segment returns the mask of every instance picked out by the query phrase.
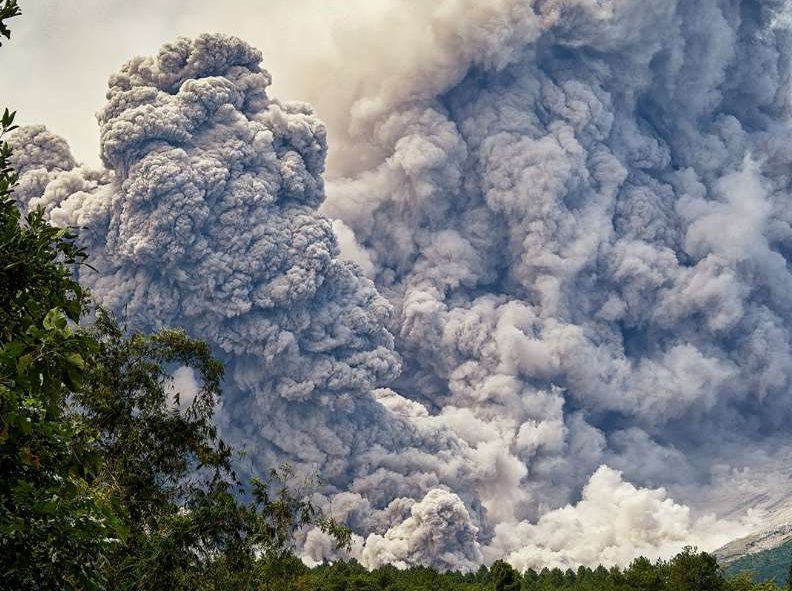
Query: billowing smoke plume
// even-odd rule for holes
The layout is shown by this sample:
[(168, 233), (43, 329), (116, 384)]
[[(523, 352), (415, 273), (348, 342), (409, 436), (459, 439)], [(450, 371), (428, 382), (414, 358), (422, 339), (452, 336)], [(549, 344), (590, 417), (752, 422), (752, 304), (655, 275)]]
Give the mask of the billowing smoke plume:
[(689, 508), (675, 503), (667, 497), (664, 489), (639, 489), (621, 479), (621, 474), (603, 466), (594, 473), (582, 492), (582, 499), (574, 506), (569, 505), (546, 513), (534, 524), (523, 522), (505, 534), (507, 546), (518, 548), (505, 556), (506, 560), (519, 569), (545, 567), (575, 568), (579, 564), (628, 564), (638, 555), (650, 556), (675, 554), (682, 546), (693, 543), (717, 549), (734, 534), (734, 525), (726, 521), (719, 522), (710, 516), (695, 519), (691, 517)]
[[(752, 461), (758, 450), (781, 450), (773, 461), (787, 462), (790, 440), (790, 282), (789, 149), (789, 7), (783, 2), (598, 1), (501, 2), (498, 14), (479, 11), (460, 28), (458, 12), (438, 10), (431, 15), (437, 50), (413, 66), (418, 72), (397, 92), (372, 93), (351, 105), (350, 143), (371, 143), (371, 152), (383, 156), (372, 166), (347, 165), (351, 172), (330, 182), (324, 212), (345, 222), (375, 267), (374, 281), (396, 308), (394, 332), (404, 368), (393, 388), (419, 399), (472, 447), (489, 446), (502, 454), (490, 482), (476, 489), (497, 534), (487, 547), (522, 564), (596, 560), (571, 550), (571, 521), (555, 558), (525, 538), (545, 546), (541, 524), (528, 527), (562, 500), (575, 501), (592, 473), (603, 463), (623, 471), (626, 478), (645, 486), (663, 485), (696, 503), (706, 484), (742, 480), (728, 468)], [(607, 520), (613, 539), (596, 551), (603, 560), (616, 560), (623, 549), (646, 551), (617, 520)], [(654, 539), (652, 523), (638, 520), (644, 539)]]
[[(225, 436), (247, 447), (252, 470), (285, 460), (319, 471), (329, 483), (317, 500), (354, 528), (354, 553), (366, 566), (427, 564), (464, 570), (503, 556), (519, 567), (626, 562), (638, 553), (662, 556), (689, 542), (711, 548), (743, 532), (745, 524), (696, 515), (668, 495), (701, 507), (707, 485), (749, 480), (740, 467), (760, 456), (769, 480), (781, 478), (772, 464), (790, 448), (792, 341), (791, 215), (787, 211), (792, 153), (788, 151), (791, 41), (786, 5), (780, 1), (501, 0), (428, 3), (406, 20), (422, 21), (421, 38), (398, 64), (375, 53), (370, 64), (383, 66), (380, 84), (360, 84), (341, 136), (338, 170), (323, 197), (327, 130), (307, 105), (272, 100), (259, 53), (238, 39), (214, 34), (167, 44), (155, 58), (135, 58), (111, 79), (107, 105), (99, 115), (105, 172), (78, 168), (63, 141), (41, 128), (24, 128), (14, 137), (22, 206), (44, 205), (55, 223), (83, 226), (96, 273), (84, 270), (80, 279), (98, 299), (139, 329), (178, 324), (211, 343), (228, 367), (221, 414)], [(333, 558), (334, 550), (320, 532), (310, 531), (302, 542), (307, 559)]]
[(440, 489), (433, 489), (422, 500), (412, 505), (409, 517), (386, 531), (384, 535), (370, 534), (361, 555), (365, 565), (372, 567), (390, 564), (403, 568), (424, 562), (427, 556), (433, 556), (433, 564), (442, 569), (456, 569), (473, 570), (481, 563), (482, 557), (477, 540), (478, 529), (470, 523), (470, 517), (464, 504), (458, 496)]

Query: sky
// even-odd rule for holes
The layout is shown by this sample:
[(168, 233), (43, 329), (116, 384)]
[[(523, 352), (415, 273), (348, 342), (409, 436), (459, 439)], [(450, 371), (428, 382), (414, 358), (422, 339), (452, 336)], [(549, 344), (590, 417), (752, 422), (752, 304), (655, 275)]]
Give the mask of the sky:
[(360, 15), (369, 3), (362, 0), (331, 3), (320, 0), (301, 0), (298, 7), (286, 0), (237, 0), (223, 4), (222, 11), (215, 2), (207, 0), (148, 0), (132, 3), (121, 0), (34, 0), (23, 4), (24, 16), (13, 23), (12, 33), (15, 50), (0, 53), (0, 68), (4, 73), (1, 89), (5, 102), (17, 109), (19, 121), (26, 123), (42, 123), (69, 139), (73, 152), (80, 161), (98, 165), (99, 141), (95, 113), (103, 106), (108, 77), (133, 55), (146, 55), (156, 52), (162, 43), (181, 35), (193, 36), (205, 32), (229, 33), (245, 38), (267, 55), (266, 62), (276, 81), (274, 87), (280, 96), (321, 103), (323, 93), (315, 92), (313, 97), (306, 97), (311, 88), (302, 74), (334, 49), (331, 39), (335, 22), (343, 24), (350, 15)]
[[(79, 276), (97, 300), (143, 331), (176, 325), (207, 341), (228, 369), (218, 418), (224, 437), (249, 451), (243, 470), (256, 473), (285, 460), (326, 479), (315, 500), (354, 531), (352, 555), (369, 568), (385, 563), (469, 570), (503, 557), (519, 568), (628, 563), (635, 555), (669, 556), (688, 543), (710, 550), (760, 527), (789, 501), (792, 403), (791, 153), (787, 146), (792, 124), (792, 10), (785, 0), (494, 0), (307, 2), (57, 2), (30, 2), (0, 56), (3, 100), (19, 109), (23, 127), (12, 137), (20, 207), (42, 206), (53, 223), (79, 226), (94, 267)], [(303, 531), (299, 548), (308, 563), (338, 557), (327, 535)], [(189, 400), (195, 377), (179, 370), (175, 381)]]

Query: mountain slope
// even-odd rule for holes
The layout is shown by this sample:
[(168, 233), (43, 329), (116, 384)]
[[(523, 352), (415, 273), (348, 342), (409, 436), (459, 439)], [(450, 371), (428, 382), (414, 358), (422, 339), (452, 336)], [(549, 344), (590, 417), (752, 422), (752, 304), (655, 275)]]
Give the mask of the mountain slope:
[(778, 524), (754, 534), (732, 541), (715, 552), (721, 564), (728, 565), (742, 559), (787, 545), (792, 541), (792, 522), (784, 524)]
[(792, 562), (792, 539), (777, 547), (746, 555), (736, 559), (727, 564), (724, 570), (727, 575), (733, 575), (745, 571), (752, 572), (754, 580), (758, 581), (773, 580), (780, 586), (785, 585)]

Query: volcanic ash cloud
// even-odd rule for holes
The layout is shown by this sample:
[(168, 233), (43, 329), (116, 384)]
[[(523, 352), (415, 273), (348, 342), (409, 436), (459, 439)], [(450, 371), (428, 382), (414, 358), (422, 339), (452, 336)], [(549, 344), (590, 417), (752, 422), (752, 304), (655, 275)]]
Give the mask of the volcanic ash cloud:
[[(382, 64), (383, 93), (364, 83), (345, 129), (366, 153), (355, 169), (323, 186), (327, 131), (308, 105), (273, 100), (259, 52), (234, 37), (206, 35), (165, 45), (156, 57), (135, 58), (110, 80), (107, 105), (99, 114), (103, 171), (78, 168), (63, 141), (40, 127), (20, 129), (14, 138), (22, 207), (43, 205), (55, 223), (88, 226), (83, 236), (97, 271), (83, 270), (80, 280), (136, 329), (179, 324), (210, 343), (228, 368), (220, 416), (225, 437), (248, 448), (249, 469), (263, 470), (284, 459), (322, 474), (329, 484), (317, 497), (356, 532), (353, 554), (368, 566), (425, 564), (462, 570), (504, 556), (520, 567), (624, 562), (637, 553), (665, 555), (687, 542), (711, 547), (745, 531), (742, 524), (693, 515), (668, 494), (698, 503), (709, 480), (719, 479), (756, 450), (788, 447), (790, 351), (788, 169), (786, 150), (789, 34), (771, 1), (751, 10), (734, 2), (576, 2), (501, 2), (467, 11), (454, 4), (420, 14), (436, 37), (418, 58), (392, 71)], [(328, 539), (312, 530), (301, 541), (307, 559), (334, 558)], [(598, 530), (585, 549), (576, 544), (582, 527)]]
[(701, 506), (714, 497), (732, 497), (726, 475), (762, 456), (767, 496), (776, 500), (789, 491), (788, 470), (791, 354), (789, 168), (790, 23), (785, 2), (574, 1), (501, 2), (484, 9), (456, 12), (452, 2), (431, 14), (432, 48), (409, 67), (380, 55), (384, 92), (371, 86), (350, 102), (349, 142), (370, 146), (372, 165), (353, 165), (329, 182), (323, 212), (342, 221), (355, 234), (354, 257), (373, 261), (375, 284), (394, 306), (396, 346), (404, 368), (393, 388), (418, 396), (477, 451), (486, 445), (503, 453), (477, 491), (499, 534), (489, 547), (506, 551), (525, 542), (504, 524), (533, 522), (562, 500), (575, 501), (596, 469), (606, 463), (641, 486), (662, 486)]

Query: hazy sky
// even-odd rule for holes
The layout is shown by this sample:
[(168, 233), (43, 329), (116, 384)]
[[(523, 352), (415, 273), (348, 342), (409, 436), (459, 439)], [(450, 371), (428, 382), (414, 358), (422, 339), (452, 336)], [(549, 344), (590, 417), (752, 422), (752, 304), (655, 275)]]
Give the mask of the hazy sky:
[(204, 32), (225, 32), (242, 37), (264, 52), (264, 64), (274, 77), (273, 92), (283, 98), (309, 100), (321, 106), (321, 96), (304, 96), (307, 89), (300, 64), (306, 65), (331, 51), (330, 31), (333, 23), (346, 14), (360, 14), (362, 1), (329, 3), (318, 0), (301, 0), (299, 10), (289, 0), (236, 0), (219, 3), (212, 0), (73, 0), (22, 0), (23, 15), (11, 21), (12, 39), (0, 52), (0, 94), (3, 103), (18, 111), (20, 123), (42, 123), (67, 138), (77, 159), (90, 163), (98, 163), (98, 129), (94, 114), (102, 106), (109, 76), (132, 56), (156, 53), (160, 46), (180, 35), (192, 36)]

